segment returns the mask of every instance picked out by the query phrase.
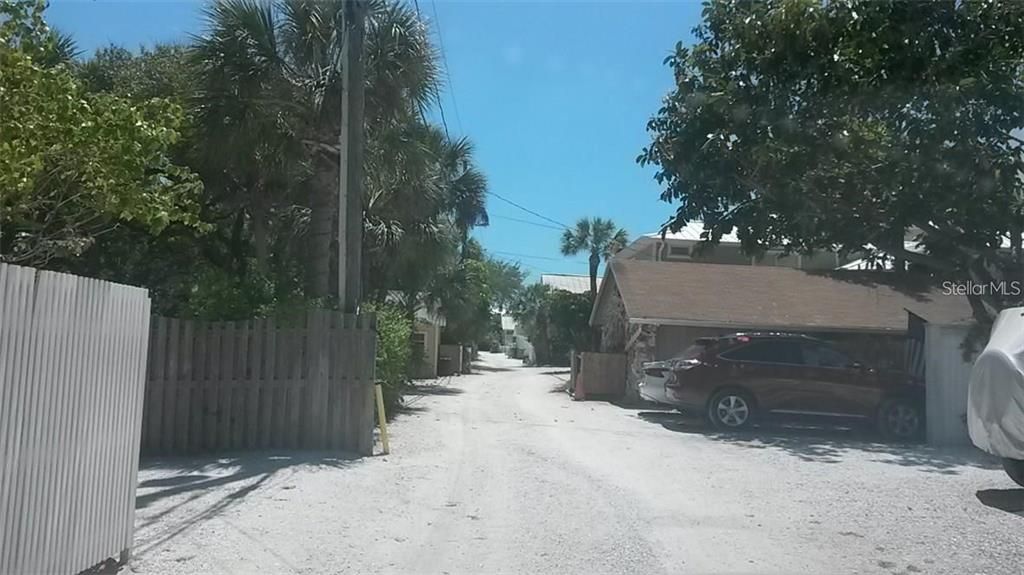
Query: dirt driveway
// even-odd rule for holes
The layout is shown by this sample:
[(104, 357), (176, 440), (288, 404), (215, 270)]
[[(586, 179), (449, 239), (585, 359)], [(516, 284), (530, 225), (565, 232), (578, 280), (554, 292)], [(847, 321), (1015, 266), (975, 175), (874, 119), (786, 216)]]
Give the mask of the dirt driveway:
[(689, 425), (672, 413), (624, 409), (601, 402), (576, 403), (555, 390), (563, 376), (546, 369), (522, 368), (500, 356), (488, 356), (479, 374), (454, 378), (417, 396), (393, 425), (392, 456), (350, 460), (329, 454), (255, 455), (226, 459), (149, 461), (140, 473), (135, 554), (129, 572), (162, 574), (233, 573), (880, 573), (1019, 574), (1024, 561), (1024, 495), (992, 461), (974, 453), (877, 444), (837, 431), (769, 429), (748, 435), (720, 435)]

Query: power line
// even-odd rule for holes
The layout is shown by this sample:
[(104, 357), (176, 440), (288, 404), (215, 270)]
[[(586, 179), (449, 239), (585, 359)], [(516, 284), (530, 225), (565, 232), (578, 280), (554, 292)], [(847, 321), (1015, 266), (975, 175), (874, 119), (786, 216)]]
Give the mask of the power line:
[(449, 88), (448, 92), (451, 99), (456, 118), (456, 122), (459, 129), (459, 134), (464, 134), (461, 121), (454, 90), (454, 86), (451, 79), (450, 70), (448, 65), (441, 27), (436, 7), (436, 0), (432, 0), (432, 10), (434, 15), (442, 61)]
[(544, 228), (558, 231), (562, 231), (563, 228), (555, 226), (531, 221), (523, 219), (500, 215), (490, 214), (487, 216), (490, 218), (495, 218), (517, 222), (531, 225)]
[(589, 262), (581, 260), (572, 260), (561, 258), (524, 254), (513, 252), (490, 250), (493, 253), (507, 255), (517, 257), (551, 261), (568, 262), (583, 265), (589, 265)]
[[(452, 137), (447, 130), (447, 120), (444, 116), (444, 105), (441, 101), (441, 90), (440, 83), (434, 78), (434, 88), (436, 91), (433, 98), (437, 100), (437, 112), (439, 112), (441, 116), (441, 124), (444, 128), (444, 139), (451, 140)], [(423, 14), (420, 13), (420, 0), (413, 0), (413, 3), (416, 7), (416, 16), (422, 23), (423, 19)], [(440, 29), (438, 24), (437, 35), (438, 40), (440, 40)], [(444, 53), (443, 48), (441, 50), (441, 56), (443, 57)], [(458, 130), (462, 131), (462, 126), (460, 126)]]
[(571, 230), (571, 228), (565, 224), (534, 211), (506, 198), (495, 192), (487, 190), (487, 193), (528, 213), (544, 220), (555, 224), (559, 226), (563, 229)]

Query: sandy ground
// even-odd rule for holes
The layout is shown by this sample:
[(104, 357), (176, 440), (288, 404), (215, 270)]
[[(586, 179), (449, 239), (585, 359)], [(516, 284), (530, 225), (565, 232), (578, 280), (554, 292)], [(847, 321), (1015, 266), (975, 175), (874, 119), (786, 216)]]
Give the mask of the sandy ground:
[(452, 378), (411, 399), (409, 410), (392, 425), (392, 455), (352, 460), (332, 454), (263, 454), (221, 459), (148, 461), (140, 473), (135, 553), (127, 572), (162, 574), (231, 573), (729, 573), (883, 573), (1014, 574), (1024, 573), (1024, 495), (992, 461), (975, 452), (883, 445), (836, 430), (762, 429), (748, 435), (721, 435), (687, 423), (673, 413), (626, 409), (600, 402), (574, 402), (556, 389), (565, 376), (543, 368), (523, 368), (501, 356), (487, 356), (479, 374)]

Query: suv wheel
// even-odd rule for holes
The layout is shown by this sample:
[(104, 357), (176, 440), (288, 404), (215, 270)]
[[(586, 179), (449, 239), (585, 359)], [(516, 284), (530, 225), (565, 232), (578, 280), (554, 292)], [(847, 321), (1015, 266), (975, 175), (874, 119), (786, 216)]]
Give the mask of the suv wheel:
[(1004, 469), (1011, 479), (1024, 488), (1024, 460), (1007, 459), (1003, 459), (1003, 465)]
[(905, 399), (889, 399), (883, 403), (879, 411), (878, 420), (879, 429), (885, 437), (898, 440), (912, 440), (920, 438), (924, 428), (924, 420), (921, 408), (915, 403)]
[(748, 394), (740, 391), (727, 389), (718, 392), (710, 400), (708, 406), (708, 418), (714, 427), (720, 429), (730, 429), (735, 430), (748, 428), (754, 419), (756, 409), (752, 400)]

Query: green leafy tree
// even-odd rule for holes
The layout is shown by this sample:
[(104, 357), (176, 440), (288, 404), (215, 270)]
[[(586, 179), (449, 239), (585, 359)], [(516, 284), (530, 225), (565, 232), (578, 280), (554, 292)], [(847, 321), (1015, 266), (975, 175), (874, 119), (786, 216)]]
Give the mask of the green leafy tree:
[(490, 288), (492, 297), (492, 303), (498, 310), (505, 311), (510, 309), (523, 288), (523, 281), (526, 275), (518, 264), (491, 257), (486, 257), (485, 264), (488, 284)]
[(552, 290), (549, 295), (549, 303), (548, 308), (551, 337), (551, 354), (552, 360), (561, 360), (567, 358), (570, 350), (583, 351), (588, 351), (592, 349), (592, 332), (589, 322), (592, 308), (592, 304), (588, 294), (570, 292), (563, 290)]
[(4, 2), (0, 7), (0, 110), (0, 228), (0, 254), (5, 260), (41, 266), (55, 257), (78, 255), (95, 242), (97, 237), (122, 223), (133, 223), (155, 234), (172, 223), (199, 226), (196, 199), (202, 185), (191, 171), (172, 162), (168, 153), (178, 138), (182, 115), (180, 108), (165, 100), (153, 99), (136, 104), (111, 95), (87, 93), (61, 60), (65, 44), (46, 27), (41, 15), (46, 3)]
[(598, 218), (582, 218), (576, 222), (575, 228), (565, 230), (561, 239), (561, 254), (568, 256), (584, 253), (588, 255), (590, 282), (590, 296), (592, 301), (597, 298), (597, 277), (598, 269), (602, 259), (607, 260), (620, 250), (624, 248), (628, 242), (628, 236), (625, 230), (616, 226), (614, 222), (608, 219)]
[(196, 96), (194, 72), (189, 59), (189, 46), (182, 44), (158, 44), (152, 47), (141, 47), (136, 54), (120, 46), (112, 45), (98, 49), (88, 60), (76, 63), (73, 67), (76, 76), (88, 91), (108, 93), (134, 101), (162, 98), (168, 99), (184, 107)]
[[(667, 60), (676, 85), (647, 126), (653, 140), (637, 161), (658, 168), (654, 178), (664, 186), (661, 199), (679, 204), (667, 227), (674, 230), (692, 220), (703, 220), (710, 245), (734, 227), (745, 249), (754, 254), (775, 246), (806, 254), (822, 248), (859, 253), (884, 252), (944, 278), (986, 282), (1020, 275), (1021, 235), (1024, 228), (1024, 140), (1020, 131), (1024, 124), (1024, 4), (1017, 2), (965, 1), (922, 2), (777, 0), (764, 2), (736, 1), (706, 3), (694, 47), (678, 44)], [(984, 322), (1012, 300), (991, 294), (971, 298), (976, 317)], [(905, 250), (903, 242), (905, 233), (915, 233), (926, 253)]]
[(550, 333), (550, 320), (551, 288), (544, 284), (537, 283), (526, 287), (520, 294), (513, 308), (513, 315), (518, 323), (522, 326), (534, 348), (535, 359), (538, 365), (548, 364), (551, 356)]

